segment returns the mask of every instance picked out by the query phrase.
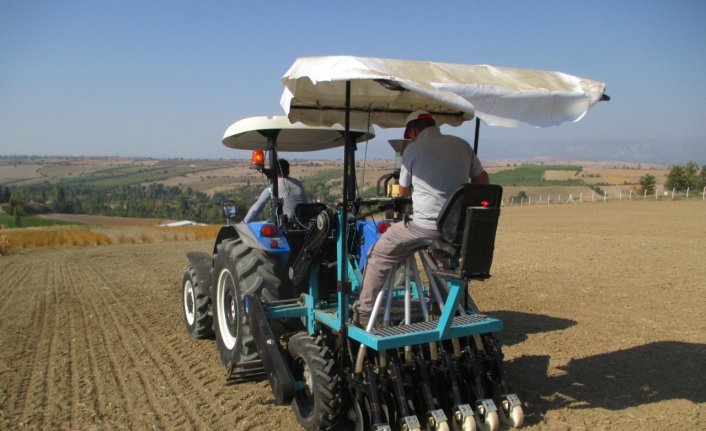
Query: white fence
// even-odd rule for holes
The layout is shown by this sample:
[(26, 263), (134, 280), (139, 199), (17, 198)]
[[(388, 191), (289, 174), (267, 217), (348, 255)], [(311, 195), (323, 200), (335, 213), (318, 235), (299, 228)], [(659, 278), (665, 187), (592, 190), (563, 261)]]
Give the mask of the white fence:
[(680, 192), (675, 189), (668, 190), (656, 188), (654, 194), (649, 194), (645, 191), (642, 195), (631, 190), (620, 190), (616, 193), (610, 194), (606, 192), (602, 194), (595, 192), (591, 192), (590, 197), (585, 193), (562, 195), (560, 194), (552, 196), (551, 194), (534, 196), (526, 195), (520, 198), (516, 196), (506, 197), (502, 199), (502, 206), (509, 205), (514, 206), (537, 205), (568, 204), (574, 204), (588, 202), (598, 202), (644, 200), (679, 200), (690, 199), (694, 200), (699, 199), (706, 201), (706, 186), (703, 190), (694, 192), (688, 189), (684, 192)]

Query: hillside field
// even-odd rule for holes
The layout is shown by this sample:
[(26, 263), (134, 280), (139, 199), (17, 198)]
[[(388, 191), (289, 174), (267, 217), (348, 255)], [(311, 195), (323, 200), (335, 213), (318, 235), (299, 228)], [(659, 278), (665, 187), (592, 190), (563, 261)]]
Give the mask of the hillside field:
[[(501, 333), (508, 377), (525, 405), (527, 430), (638, 430), (701, 429), (706, 421), (706, 379), (702, 370), (706, 359), (706, 202), (693, 200), (621, 202), (602, 204), (506, 207), (501, 216), (491, 280), (471, 285), (471, 292), (481, 310), (501, 318), (506, 326)], [(223, 369), (212, 341), (196, 341), (188, 336), (183, 323), (179, 287), (187, 250), (210, 251), (213, 240), (202, 240), (22, 250), (0, 258), (0, 314), (0, 429), (145, 429), (244, 430), (299, 429), (290, 407), (275, 406), (267, 381), (225, 386)]]
[[(249, 167), (249, 161), (240, 159), (228, 160), (150, 159), (130, 158), (5, 157), (0, 159), (0, 186), (26, 186), (43, 182), (55, 183), (61, 180), (67, 184), (80, 184), (90, 187), (104, 187), (114, 185), (137, 184), (148, 185), (155, 182), (210, 194), (233, 189), (248, 184), (265, 184), (265, 177)], [(581, 172), (547, 170), (544, 179), (552, 181), (573, 180), (583, 182), (578, 186), (568, 186), (549, 192), (540, 187), (523, 184), (510, 185), (507, 196), (515, 195), (524, 189), (528, 195), (581, 193), (591, 195), (589, 185), (598, 185), (612, 196), (617, 196), (621, 189), (627, 195), (631, 189), (636, 193), (639, 188), (639, 178), (649, 173), (656, 177), (658, 189), (662, 186), (670, 169), (666, 166), (630, 163), (583, 161), (555, 161), (552, 165), (574, 165), (582, 167)], [(304, 181), (316, 181), (317, 175), (329, 174), (332, 170), (342, 172), (342, 160), (295, 160), (291, 161), (291, 175)], [(363, 189), (375, 186), (379, 178), (395, 169), (393, 160), (369, 160), (356, 162), (359, 186)], [(499, 171), (515, 169), (524, 165), (540, 164), (530, 161), (503, 161), (483, 160), (484, 165), (491, 176)]]

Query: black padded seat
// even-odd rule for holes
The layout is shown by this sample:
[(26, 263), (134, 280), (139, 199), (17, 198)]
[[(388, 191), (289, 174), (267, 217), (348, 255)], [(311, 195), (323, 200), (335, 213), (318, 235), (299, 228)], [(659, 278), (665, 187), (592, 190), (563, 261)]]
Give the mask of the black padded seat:
[(449, 197), (442, 208), (437, 222), (437, 226), (443, 237), (443, 241), (435, 241), (432, 245), (432, 255), (446, 263), (445, 267), (449, 269), (454, 275), (466, 279), (484, 279), (490, 277), (490, 267), (492, 263), (493, 253), (502, 196), (502, 187), (498, 185), (472, 184), (464, 184)]

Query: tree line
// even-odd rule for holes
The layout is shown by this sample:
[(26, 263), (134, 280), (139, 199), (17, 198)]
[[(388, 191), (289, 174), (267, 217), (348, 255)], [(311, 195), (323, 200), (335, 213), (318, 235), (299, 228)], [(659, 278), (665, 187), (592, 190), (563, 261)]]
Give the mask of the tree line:
[[(697, 163), (690, 161), (683, 165), (673, 165), (671, 168), (664, 185), (665, 189), (670, 190), (674, 190), (677, 192), (685, 192), (688, 190), (702, 190), (706, 185), (706, 164), (700, 167)], [(647, 174), (640, 178), (641, 192), (654, 193), (656, 188), (656, 177), (651, 174)]]
[[(42, 183), (20, 187), (0, 186), (0, 204), (6, 204), (5, 212), (15, 217), (15, 226), (21, 226), (20, 216), (33, 215), (51, 212), (61, 213), (178, 220), (189, 220), (201, 223), (214, 224), (223, 223), (222, 204), (224, 200), (234, 200), (238, 210), (237, 222), (242, 219), (263, 190), (264, 184), (260, 183), (255, 185), (247, 184), (233, 189), (208, 195), (202, 192), (195, 191), (190, 187), (166, 186), (160, 183), (154, 183), (147, 185), (125, 185), (102, 188), (84, 186), (79, 183)], [(333, 191), (340, 187), (340, 182), (331, 181), (332, 174), (327, 172), (328, 176), (305, 178), (305, 187), (310, 198), (334, 205), (338, 197)], [(267, 217), (269, 212), (263, 211), (262, 216)]]
[(157, 218), (177, 220), (186, 219), (201, 223), (217, 224), (223, 222), (221, 205), (223, 200), (234, 200), (239, 209), (239, 218), (243, 217), (250, 204), (255, 201), (261, 191), (261, 187), (245, 186), (226, 192), (218, 192), (211, 195), (196, 191), (189, 187), (182, 189), (176, 186), (166, 186), (162, 184), (116, 186), (99, 190), (75, 185), (41, 183), (29, 186), (12, 188), (0, 185), (0, 204), (7, 204), (4, 212), (17, 216), (34, 215), (48, 212), (144, 218)]

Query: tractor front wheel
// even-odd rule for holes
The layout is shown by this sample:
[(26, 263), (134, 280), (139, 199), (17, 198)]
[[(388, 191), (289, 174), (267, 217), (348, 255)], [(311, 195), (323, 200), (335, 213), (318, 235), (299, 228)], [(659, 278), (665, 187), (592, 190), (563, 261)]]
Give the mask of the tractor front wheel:
[(213, 320), (211, 313), (211, 302), (208, 291), (192, 265), (188, 265), (185, 269), (181, 285), (185, 325), (188, 333), (194, 338), (199, 339), (204, 339), (213, 338), (214, 335), (212, 326)]
[(295, 393), (292, 407), (299, 423), (308, 430), (327, 430), (332, 429), (337, 425), (341, 411), (341, 392), (339, 380), (335, 371), (335, 362), (329, 349), (321, 337), (315, 337), (305, 332), (300, 332), (290, 337), (288, 344), (291, 368), (296, 380), (303, 382), (303, 388)]

